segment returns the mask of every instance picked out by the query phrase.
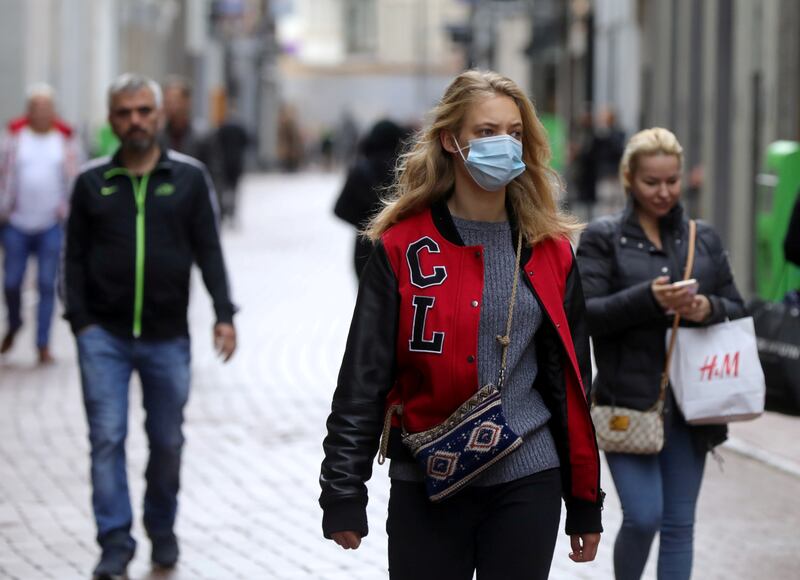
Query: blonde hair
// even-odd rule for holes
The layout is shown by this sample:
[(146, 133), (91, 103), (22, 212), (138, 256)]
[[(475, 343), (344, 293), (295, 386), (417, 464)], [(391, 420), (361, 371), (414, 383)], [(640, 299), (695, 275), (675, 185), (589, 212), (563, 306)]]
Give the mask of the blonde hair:
[(551, 155), (546, 132), (536, 115), (533, 105), (515, 82), (492, 71), (469, 70), (454, 79), (431, 114), (432, 122), (417, 134), (409, 150), (400, 156), (395, 172), (395, 178), (382, 210), (374, 216), (363, 232), (365, 237), (376, 241), (389, 228), (406, 217), (415, 214), (445, 196), (455, 185), (454, 157), (442, 147), (439, 135), (444, 131), (458, 133), (471, 106), (489, 97), (503, 95), (512, 98), (518, 106), (523, 126), (522, 142), (525, 171), (507, 186), (507, 194), (512, 205), (518, 227), (530, 245), (547, 238), (567, 236), (581, 229), (578, 221), (559, 210), (556, 197), (561, 185), (559, 177), (549, 166)]
[(667, 129), (659, 127), (655, 127), (640, 131), (631, 137), (626, 146), (619, 167), (620, 180), (625, 191), (629, 191), (631, 186), (628, 177), (634, 175), (638, 168), (640, 157), (660, 154), (665, 155), (673, 155), (678, 158), (679, 166), (683, 167), (683, 149), (675, 135)]

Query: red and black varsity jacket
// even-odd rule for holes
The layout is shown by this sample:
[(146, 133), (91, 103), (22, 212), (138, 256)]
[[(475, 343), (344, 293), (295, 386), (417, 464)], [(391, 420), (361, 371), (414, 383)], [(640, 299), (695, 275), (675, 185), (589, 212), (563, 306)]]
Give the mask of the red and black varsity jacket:
[[(480, 246), (464, 246), (443, 201), (391, 227), (382, 237), (362, 275), (357, 302), (328, 422), (320, 480), (324, 535), (352, 529), (366, 536), (366, 485), (378, 447), (386, 407), (395, 403), (403, 404), (403, 424), (408, 431), (417, 432), (439, 424), (478, 389), (477, 358), (478, 333), (483, 283), (483, 252)], [(549, 239), (523, 251), (521, 279), (538, 300), (545, 320), (535, 336), (539, 373), (532, 387), (539, 389), (552, 414), (550, 426), (560, 458), (564, 498), (567, 506), (566, 532), (570, 534), (600, 532), (602, 500), (599, 456), (587, 400), (592, 376), (581, 283), (569, 241)], [(398, 424), (394, 424), (388, 455), (394, 459), (414, 461), (400, 442)], [(514, 244), (516, 231), (508, 243)]]

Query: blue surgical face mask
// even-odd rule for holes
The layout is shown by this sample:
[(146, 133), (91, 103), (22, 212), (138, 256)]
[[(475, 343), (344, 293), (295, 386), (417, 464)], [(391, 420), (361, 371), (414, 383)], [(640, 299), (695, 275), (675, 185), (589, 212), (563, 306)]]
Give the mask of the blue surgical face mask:
[(468, 156), (464, 157), (463, 151), (454, 136), (455, 143), (469, 173), (475, 182), (482, 188), (488, 191), (496, 191), (504, 187), (524, 171), (526, 167), (522, 159), (522, 143), (509, 135), (505, 134), (470, 140), (468, 145), (469, 151)]

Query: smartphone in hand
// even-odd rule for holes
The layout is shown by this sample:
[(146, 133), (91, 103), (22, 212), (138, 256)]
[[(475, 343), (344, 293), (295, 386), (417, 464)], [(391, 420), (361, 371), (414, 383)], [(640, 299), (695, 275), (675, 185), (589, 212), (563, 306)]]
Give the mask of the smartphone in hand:
[(695, 295), (699, 288), (699, 284), (697, 280), (693, 278), (690, 279), (682, 280), (674, 283), (670, 286), (675, 290), (683, 288), (687, 288), (689, 295)]
[[(690, 296), (695, 296), (699, 289), (699, 284), (697, 280), (693, 278), (690, 279), (683, 280), (673, 283), (670, 285), (673, 290), (678, 290), (684, 288), (686, 288)], [(676, 314), (674, 310), (670, 308), (666, 312), (667, 315), (671, 315)]]

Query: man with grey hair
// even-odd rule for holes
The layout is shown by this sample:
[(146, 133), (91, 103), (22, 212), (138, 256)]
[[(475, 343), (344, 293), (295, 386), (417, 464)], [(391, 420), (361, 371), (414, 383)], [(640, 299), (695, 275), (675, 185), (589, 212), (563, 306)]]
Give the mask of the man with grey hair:
[(62, 240), (62, 222), (66, 216), (69, 188), (82, 160), (82, 153), (79, 142), (71, 128), (56, 117), (54, 101), (55, 93), (49, 85), (41, 83), (28, 88), (26, 115), (9, 123), (6, 133), (0, 145), (0, 225), (4, 249), (4, 290), (7, 312), (7, 327), (0, 346), (0, 354), (4, 354), (12, 348), (17, 334), (22, 326), (21, 291), (29, 256), (34, 255), (37, 260), (37, 279), (38, 295), (36, 344), (39, 362), (44, 365), (53, 361), (49, 348), (49, 340), (55, 297), (55, 284)]
[(102, 555), (93, 573), (97, 579), (122, 578), (137, 546), (131, 534), (132, 514), (125, 464), (129, 380), (135, 370), (141, 382), (150, 455), (145, 475), (144, 526), (152, 544), (151, 560), (156, 567), (173, 567), (178, 561), (178, 543), (174, 532), (183, 436), (183, 410), (189, 396), (190, 350), (187, 317), (191, 266), (197, 262), (217, 314), (212, 336), (217, 350), (226, 362), (234, 354), (236, 339), (228, 282), (218, 231), (214, 192), (204, 166), (197, 160), (161, 147), (157, 139), (161, 110), (161, 90), (150, 78), (127, 73), (113, 83), (109, 92), (109, 123), (122, 144), (114, 156), (97, 159), (86, 166), (75, 182), (67, 231), (64, 267), (65, 318), (69, 321), (76, 337), (91, 450), (92, 501)]

